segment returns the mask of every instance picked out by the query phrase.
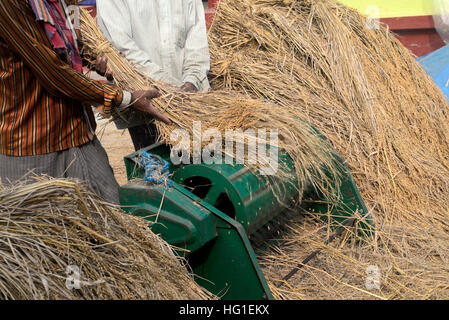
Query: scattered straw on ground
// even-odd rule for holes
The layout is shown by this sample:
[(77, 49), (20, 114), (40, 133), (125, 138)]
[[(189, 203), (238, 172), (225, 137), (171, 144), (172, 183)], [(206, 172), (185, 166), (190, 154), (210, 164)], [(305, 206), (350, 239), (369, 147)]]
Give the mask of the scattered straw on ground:
[[(103, 202), (84, 184), (80, 184), (75, 181), (42, 178), (28, 185), (0, 186), (0, 299), (20, 300), (37, 299), (204, 299), (211, 297), (197, 285), (181, 260), (175, 257), (171, 248), (161, 239), (148, 229), (148, 222), (125, 214), (121, 210)], [(78, 284), (76, 270), (81, 271)]]

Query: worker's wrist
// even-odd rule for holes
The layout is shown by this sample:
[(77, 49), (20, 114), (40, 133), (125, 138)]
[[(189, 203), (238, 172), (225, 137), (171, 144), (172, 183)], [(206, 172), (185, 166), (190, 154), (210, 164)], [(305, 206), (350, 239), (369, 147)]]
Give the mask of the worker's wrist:
[(123, 97), (122, 101), (120, 105), (120, 107), (125, 107), (129, 106), (132, 102), (133, 101), (133, 97), (132, 93), (127, 91), (123, 91)]
[(184, 86), (187, 83), (191, 84), (195, 88), (198, 90), (199, 90), (199, 86), (198, 83), (195, 78), (191, 77), (184, 79)]

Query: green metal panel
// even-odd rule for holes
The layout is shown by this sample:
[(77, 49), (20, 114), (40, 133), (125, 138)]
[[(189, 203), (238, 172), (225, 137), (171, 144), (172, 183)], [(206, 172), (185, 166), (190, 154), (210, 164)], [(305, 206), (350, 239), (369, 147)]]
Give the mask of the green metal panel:
[[(274, 177), (272, 183), (269, 183), (266, 177), (258, 175), (243, 165), (229, 164), (202, 164), (185, 166), (175, 171), (172, 179), (182, 185), (191, 185), (192, 181), (198, 181), (199, 184), (207, 183), (211, 187), (205, 192), (200, 192), (199, 196), (205, 201), (231, 217), (243, 225), (248, 235), (255, 233), (264, 225), (270, 221), (298, 199), (298, 193), (296, 188), (297, 182), (293, 169), (293, 165), (291, 159), (284, 153), (280, 153), (280, 167), (291, 171), (292, 180), (282, 181)], [(273, 186), (274, 184), (283, 191), (274, 194)], [(228, 205), (224, 205), (224, 201), (229, 201)]]
[(196, 281), (206, 289), (224, 299), (238, 300), (255, 299), (273, 299), (270, 291), (245, 232), (240, 224), (227, 216), (176, 184), (169, 188), (150, 185), (144, 182), (131, 182), (121, 188), (120, 195), (123, 208), (128, 213), (143, 217), (151, 222), (150, 227), (156, 233), (161, 235), (168, 243), (190, 251), (178, 250), (179, 255), (186, 255), (190, 265), (194, 272)]
[(157, 221), (158, 223), (148, 226), (157, 234), (162, 234), (167, 242), (176, 247), (182, 249), (181, 254), (195, 251), (204, 246), (204, 244), (217, 237), (215, 221), (209, 210), (205, 209), (190, 198), (183, 196), (184, 189), (178, 185), (168, 188), (151, 185), (142, 181), (141, 182), (133, 181), (121, 187), (120, 194), (120, 201), (124, 211), (145, 218), (152, 222)]

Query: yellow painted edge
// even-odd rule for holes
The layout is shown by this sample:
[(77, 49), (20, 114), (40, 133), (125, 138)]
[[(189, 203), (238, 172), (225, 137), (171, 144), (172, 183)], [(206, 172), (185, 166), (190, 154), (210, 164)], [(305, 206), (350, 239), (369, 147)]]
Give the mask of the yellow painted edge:
[(363, 14), (374, 18), (375, 14), (380, 18), (401, 17), (416, 16), (433, 15), (435, 11), (433, 4), (434, 0), (338, 0), (342, 3), (356, 9)]

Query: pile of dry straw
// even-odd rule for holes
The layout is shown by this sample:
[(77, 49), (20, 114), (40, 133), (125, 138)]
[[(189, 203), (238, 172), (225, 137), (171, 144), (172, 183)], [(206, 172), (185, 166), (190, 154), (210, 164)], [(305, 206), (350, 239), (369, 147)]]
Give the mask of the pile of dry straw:
[[(253, 97), (263, 97), (277, 104), (280, 114), (296, 112), (317, 127), (331, 142), (334, 149), (345, 157), (377, 226), (376, 238), (355, 245), (353, 241), (323, 247), (324, 252), (281, 290), (275, 290), (280, 298), (365, 298), (406, 299), (449, 298), (449, 108), (441, 92), (418, 64), (410, 52), (402, 46), (386, 28), (372, 29), (366, 19), (357, 12), (331, 0), (225, 0), (220, 6), (209, 35), (213, 65), (214, 88), (235, 90)], [(265, 272), (273, 287), (278, 284), (279, 274), (285, 274), (314, 249), (321, 248), (327, 232), (324, 227), (311, 221), (298, 222), (284, 241), (264, 260)], [(379, 267), (380, 290), (367, 290), (377, 285), (365, 285), (372, 280), (366, 272), (370, 264)]]
[[(299, 181), (313, 180), (318, 187), (324, 178), (322, 168), (332, 171), (332, 165), (327, 159), (327, 151), (296, 117), (304, 118), (318, 128), (330, 141), (334, 149), (345, 157), (375, 221), (378, 230), (372, 240), (346, 237), (331, 245), (322, 244), (330, 232), (327, 227), (311, 219), (293, 221), (290, 231), (278, 245), (260, 255), (265, 274), (276, 297), (289, 299), (328, 298), (428, 299), (449, 297), (449, 109), (443, 95), (406, 49), (383, 27), (372, 30), (360, 14), (332, 0), (226, 0), (220, 5), (209, 35), (212, 59), (213, 93), (190, 96), (185, 99), (168, 86), (149, 80), (115, 52), (85, 16), (83, 30), (85, 44), (92, 54), (107, 54), (118, 83), (127, 90), (139, 89), (154, 85), (164, 93), (162, 99), (155, 100), (156, 106), (169, 115), (178, 127), (190, 130), (193, 120), (202, 120), (205, 127), (231, 128), (272, 127), (281, 130), (281, 146), (287, 150), (294, 160)], [(321, 254), (281, 288), (277, 288), (280, 278), (315, 249), (323, 249)], [(172, 129), (161, 125), (162, 138), (167, 139)], [(367, 274), (368, 266), (379, 267), (379, 274)], [(261, 103), (262, 97), (272, 103)], [(377, 289), (376, 276), (381, 283)]]
[(211, 296), (197, 286), (181, 261), (175, 257), (170, 247), (161, 239), (148, 229), (148, 223), (139, 218), (128, 216), (120, 210), (101, 201), (86, 185), (72, 181), (41, 178), (30, 185), (0, 186), (0, 299), (15, 299), (19, 300), (36, 299), (206, 299)]

